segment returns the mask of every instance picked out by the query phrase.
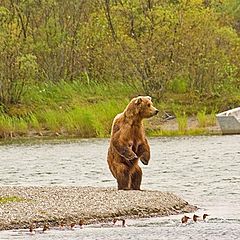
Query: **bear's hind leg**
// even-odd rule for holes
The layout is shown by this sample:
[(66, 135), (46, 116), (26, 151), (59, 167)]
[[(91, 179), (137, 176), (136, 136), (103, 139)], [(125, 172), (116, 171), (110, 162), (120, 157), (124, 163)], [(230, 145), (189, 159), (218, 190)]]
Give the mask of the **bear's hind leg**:
[(131, 189), (134, 190), (140, 190), (140, 187), (142, 179), (142, 171), (140, 167), (138, 166), (136, 166), (132, 174), (131, 175)]
[(129, 172), (129, 171), (125, 166), (120, 169), (119, 169), (116, 177), (118, 185), (118, 190), (130, 190), (131, 188), (131, 180)]

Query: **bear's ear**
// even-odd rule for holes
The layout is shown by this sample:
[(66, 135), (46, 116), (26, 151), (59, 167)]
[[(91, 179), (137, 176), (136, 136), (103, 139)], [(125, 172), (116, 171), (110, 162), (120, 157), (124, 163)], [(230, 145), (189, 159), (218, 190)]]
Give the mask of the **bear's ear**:
[(152, 101), (152, 98), (149, 96), (146, 97), (151, 101)]
[(138, 105), (142, 102), (142, 98), (140, 97), (139, 97), (135, 100), (135, 104)]

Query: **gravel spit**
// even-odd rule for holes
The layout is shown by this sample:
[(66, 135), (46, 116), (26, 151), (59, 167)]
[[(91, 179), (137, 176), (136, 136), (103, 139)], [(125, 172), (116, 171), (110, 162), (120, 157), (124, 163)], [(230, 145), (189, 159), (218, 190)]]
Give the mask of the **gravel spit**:
[[(45, 222), (52, 226), (58, 226), (62, 222), (68, 224), (72, 222), (78, 223), (81, 219), (86, 224), (101, 222), (111, 221), (115, 218), (133, 218), (159, 216), (165, 216), (173, 214), (178, 214), (184, 212), (191, 212), (196, 210), (196, 207), (189, 204), (184, 200), (174, 194), (168, 192), (152, 191), (121, 191), (110, 188), (82, 187), (63, 187), (59, 186), (47, 187), (0, 187), (0, 230), (24, 228), (29, 228), (29, 225), (33, 223), (37, 226), (42, 226)], [(1, 202), (1, 199), (15, 196), (18, 201)]]

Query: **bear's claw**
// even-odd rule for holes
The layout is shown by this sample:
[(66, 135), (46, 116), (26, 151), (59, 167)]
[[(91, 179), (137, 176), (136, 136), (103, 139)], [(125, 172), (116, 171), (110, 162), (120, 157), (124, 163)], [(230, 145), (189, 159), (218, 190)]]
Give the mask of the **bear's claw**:
[(144, 159), (140, 159), (141, 161), (144, 165), (148, 165), (148, 161)]

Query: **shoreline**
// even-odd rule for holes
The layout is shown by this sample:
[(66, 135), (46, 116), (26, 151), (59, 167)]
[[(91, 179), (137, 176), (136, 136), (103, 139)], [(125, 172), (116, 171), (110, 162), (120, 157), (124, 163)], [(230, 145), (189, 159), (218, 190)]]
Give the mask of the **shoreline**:
[(197, 207), (190, 204), (186, 201), (174, 194), (169, 192), (163, 192), (154, 190), (132, 191), (120, 191), (113, 188), (91, 187), (63, 187), (59, 186), (47, 187), (26, 187), (10, 186), (8, 187), (0, 187), (0, 199), (14, 199), (4, 202), (0, 202), (0, 230), (5, 230), (25, 228), (29, 228), (30, 224), (34, 223), (37, 227), (41, 227), (44, 223), (48, 223), (50, 227), (58, 226), (62, 221), (69, 225), (73, 222), (78, 222), (81, 220), (86, 224), (111, 221), (120, 218), (136, 218), (164, 216), (179, 214), (186, 212), (187, 213), (197, 210)]
[[(215, 123), (215, 125), (207, 126), (203, 127), (199, 127), (198, 120), (194, 117), (189, 117), (187, 120), (187, 128), (185, 132), (179, 132), (178, 127), (177, 118), (165, 121), (158, 117), (154, 117), (156, 118), (149, 119), (144, 123), (145, 129), (148, 137), (166, 137), (171, 136), (200, 135), (222, 135), (222, 133), (218, 122)], [(47, 139), (71, 139), (71, 138), (75, 139), (82, 138), (80, 139), (89, 138), (100, 138), (98, 137), (82, 137), (77, 134), (69, 134), (63, 131), (61, 132), (55, 132), (48, 130), (37, 131), (32, 129), (25, 134), (21, 135), (13, 133), (4, 137), (0, 137), (0, 144), (6, 142), (10, 141), (33, 140), (38, 139), (42, 140)], [(105, 136), (102, 138), (109, 138), (110, 136)]]

